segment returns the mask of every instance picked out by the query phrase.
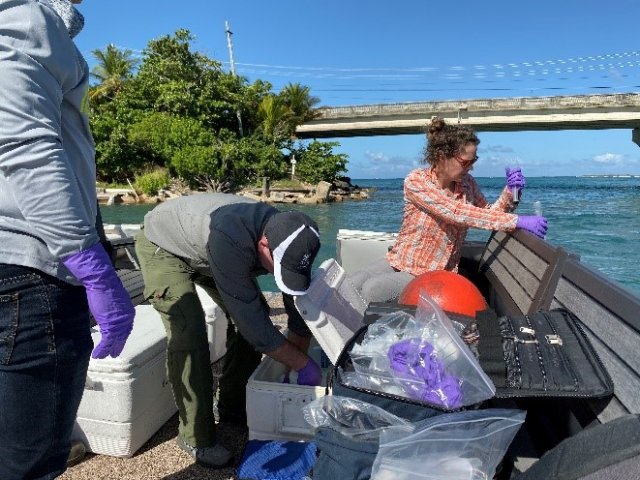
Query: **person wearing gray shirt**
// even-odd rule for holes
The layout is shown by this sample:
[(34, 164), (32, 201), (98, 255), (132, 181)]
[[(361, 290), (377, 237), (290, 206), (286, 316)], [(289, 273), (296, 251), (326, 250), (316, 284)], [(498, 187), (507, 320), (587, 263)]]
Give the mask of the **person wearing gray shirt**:
[[(73, 6), (81, 0), (0, 0), (0, 460), (0, 479), (51, 479), (64, 473), (70, 450), (70, 439), (84, 387), (90, 354), (95, 358), (116, 357), (122, 351), (133, 324), (134, 308), (100, 240), (101, 222), (97, 205), (94, 147), (87, 115), (88, 67), (72, 40), (84, 24), (82, 15)], [(101, 333), (100, 341), (92, 351), (89, 311), (93, 314)]]
[[(298, 372), (297, 383), (305, 385), (319, 385), (321, 378), (320, 367), (307, 355), (311, 334), (294, 305), (293, 296), (305, 294), (310, 284), (311, 268), (320, 246), (318, 227), (312, 219), (300, 212), (282, 212), (270, 205), (231, 194), (196, 194), (167, 201), (146, 214), (142, 230), (136, 237), (136, 250), (145, 282), (144, 295), (161, 315), (168, 336), (167, 369), (180, 417), (177, 443), (201, 465), (214, 468), (226, 465), (231, 459), (231, 453), (217, 441), (213, 411), (213, 383), (204, 311), (196, 293), (195, 284), (202, 286), (222, 308), (230, 321), (227, 331), (227, 349), (219, 385), (219, 403), (220, 421), (246, 424), (245, 389), (249, 377), (260, 361), (263, 353)], [(268, 307), (255, 277), (272, 272), (282, 293), (288, 320), (287, 338), (272, 324)]]

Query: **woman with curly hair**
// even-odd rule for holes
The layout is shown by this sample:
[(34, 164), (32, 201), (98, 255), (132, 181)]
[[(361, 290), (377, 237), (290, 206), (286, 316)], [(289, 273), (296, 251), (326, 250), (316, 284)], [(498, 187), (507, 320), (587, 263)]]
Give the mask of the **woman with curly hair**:
[(442, 119), (434, 117), (428, 127), (424, 161), (428, 166), (411, 171), (404, 181), (404, 212), (401, 228), (396, 241), (384, 260), (379, 261), (352, 275), (351, 281), (367, 301), (384, 301), (395, 300), (409, 281), (416, 276), (429, 271), (442, 270), (457, 272), (462, 250), (462, 246), (469, 228), (511, 232), (519, 227), (541, 237), (547, 233), (547, 219), (539, 216), (523, 216), (510, 213), (514, 206), (512, 192), (525, 188), (525, 180), (520, 168), (506, 169), (506, 186), (495, 203), (489, 204), (470, 172), (478, 159), (477, 148), (480, 141), (472, 128), (462, 125), (449, 125)]

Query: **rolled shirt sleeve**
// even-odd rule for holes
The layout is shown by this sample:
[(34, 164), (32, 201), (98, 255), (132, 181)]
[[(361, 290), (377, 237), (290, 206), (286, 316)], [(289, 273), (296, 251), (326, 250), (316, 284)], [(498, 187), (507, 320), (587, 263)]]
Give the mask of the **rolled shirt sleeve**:
[(434, 172), (430, 169), (418, 169), (411, 172), (405, 180), (404, 187), (405, 203), (402, 224), (396, 242), (387, 255), (390, 265), (396, 269), (416, 275), (435, 270), (457, 271), (464, 241), (469, 228), (503, 231), (511, 231), (515, 228), (517, 216), (504, 211), (507, 207), (503, 194), (494, 205), (489, 204), (471, 175), (464, 176), (461, 181), (456, 183), (454, 192), (446, 191), (439, 186)]
[(433, 185), (426, 185), (410, 176), (405, 183), (405, 198), (419, 209), (429, 213), (447, 223), (455, 224), (464, 227), (491, 230), (512, 231), (515, 227), (517, 216), (489, 206), (474, 180), (469, 176), (463, 180), (465, 189), (469, 195), (471, 203), (447, 194), (445, 190), (437, 188)]

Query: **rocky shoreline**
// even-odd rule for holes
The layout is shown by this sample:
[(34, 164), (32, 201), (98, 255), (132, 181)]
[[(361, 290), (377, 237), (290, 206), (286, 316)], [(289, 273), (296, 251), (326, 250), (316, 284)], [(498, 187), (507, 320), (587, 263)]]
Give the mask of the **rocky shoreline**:
[[(364, 188), (351, 184), (350, 179), (346, 178), (332, 182), (320, 182), (316, 185), (304, 185), (300, 188), (289, 188), (271, 187), (266, 181), (262, 188), (247, 188), (234, 193), (268, 203), (315, 204), (334, 202), (341, 202), (347, 200), (367, 200), (374, 189)], [(126, 204), (155, 204), (184, 195), (203, 193), (198, 191), (175, 191), (170, 189), (159, 191), (157, 195), (151, 196), (140, 194), (133, 189), (96, 188), (99, 204), (103, 205)]]

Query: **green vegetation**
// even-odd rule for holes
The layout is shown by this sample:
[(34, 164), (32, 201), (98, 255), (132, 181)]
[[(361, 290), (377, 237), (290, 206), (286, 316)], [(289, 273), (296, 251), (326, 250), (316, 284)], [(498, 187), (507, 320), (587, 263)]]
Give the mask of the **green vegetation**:
[(171, 179), (166, 169), (159, 168), (152, 171), (136, 176), (134, 184), (136, 189), (147, 195), (156, 195), (160, 189), (165, 189), (170, 185)]
[(295, 141), (294, 133), (297, 126), (316, 117), (315, 106), (320, 100), (312, 96), (308, 87), (291, 83), (276, 95), (268, 82), (259, 81), (249, 84), (246, 79), (223, 71), (220, 62), (191, 50), (192, 35), (186, 30), (178, 30), (174, 35), (162, 37), (149, 42), (140, 60), (133, 59), (131, 51), (119, 49), (113, 45), (92, 52), (99, 64), (92, 70), (92, 76), (98, 82), (90, 88), (91, 124), (96, 144), (98, 178), (101, 182), (123, 184), (133, 177), (137, 188), (148, 194), (177, 181), (191, 188), (215, 191), (234, 191), (257, 182), (262, 177), (269, 177), (272, 182), (290, 177), (292, 155), (296, 160), (296, 177), (302, 182), (315, 183), (321, 180), (332, 181), (346, 171), (347, 156), (332, 152), (340, 143), (313, 141), (309, 143)]
[[(273, 189), (280, 189), (301, 190), (309, 187), (307, 184), (297, 179), (284, 178), (276, 181), (270, 182), (270, 187)], [(257, 188), (262, 188), (262, 183), (256, 185)]]

